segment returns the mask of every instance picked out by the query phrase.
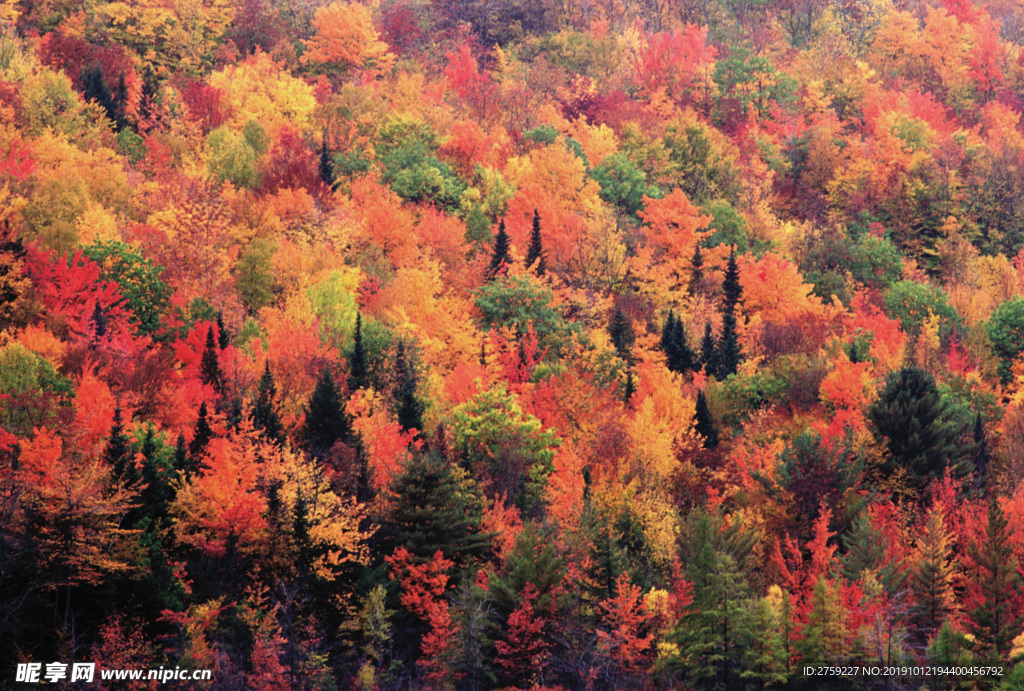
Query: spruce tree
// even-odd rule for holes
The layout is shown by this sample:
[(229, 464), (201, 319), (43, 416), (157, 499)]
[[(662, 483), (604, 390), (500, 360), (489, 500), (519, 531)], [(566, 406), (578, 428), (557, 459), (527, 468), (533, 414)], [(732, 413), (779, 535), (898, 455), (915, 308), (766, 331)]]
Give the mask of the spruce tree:
[(395, 398), (398, 406), (397, 415), (398, 421), (404, 430), (414, 430), (423, 431), (422, 413), (423, 407), (416, 394), (417, 384), (415, 371), (413, 366), (406, 354), (404, 345), (400, 341), (397, 347), (395, 361), (395, 368), (398, 375), (398, 379)]
[(486, 278), (488, 281), (493, 280), (504, 271), (504, 267), (511, 264), (510, 249), (510, 243), (508, 235), (505, 229), (505, 223), (503, 218), (499, 224), (498, 232), (494, 240), (491, 261), (486, 273)]
[(153, 523), (165, 516), (167, 505), (171, 498), (171, 490), (158, 458), (158, 447), (153, 424), (147, 424), (140, 451), (142, 456), (142, 473), (143, 488), (140, 494), (142, 515), (150, 518)]
[(257, 395), (250, 413), (254, 429), (261, 432), (270, 441), (281, 444), (284, 440), (284, 431), (277, 408), (276, 395), (276, 386), (273, 375), (269, 366), (269, 360), (266, 359), (264, 372), (258, 384)]
[(889, 456), (880, 469), (886, 475), (890, 475), (898, 468), (905, 468), (911, 479), (920, 489), (933, 479), (942, 475), (948, 464), (955, 474), (962, 476), (966, 474), (964, 459), (966, 444), (962, 444), (968, 424), (954, 415), (942, 397), (931, 374), (912, 365), (890, 373), (880, 396), (868, 410), (868, 416), (879, 435), (886, 440)]
[(119, 400), (115, 407), (112, 426), (104, 454), (105, 458), (112, 468), (115, 477), (128, 482), (135, 482), (138, 478), (130, 449), (129, 438), (125, 433), (123, 423), (122, 410)]
[(666, 365), (672, 372), (683, 373), (696, 370), (697, 356), (689, 344), (681, 319), (675, 316), (674, 311), (670, 311), (669, 315), (664, 324), (662, 330), (660, 345), (666, 356)]
[(93, 324), (95, 336), (98, 339), (104, 337), (107, 332), (107, 318), (105, 312), (98, 302), (95, 305), (91, 320)]
[(526, 258), (526, 265), (529, 269), (532, 266), (537, 276), (543, 276), (546, 271), (546, 258), (542, 243), (540, 219), (539, 212), (535, 209), (528, 251)]
[(1013, 640), (1020, 632), (1021, 620), (1019, 602), (1021, 595), (1021, 579), (1007, 520), (997, 498), (993, 498), (989, 504), (987, 524), (985, 534), (968, 548), (968, 555), (974, 564), (967, 574), (971, 589), (975, 594), (973, 607), (968, 611), (968, 624), (982, 658), (995, 664), (1008, 659)]
[(735, 310), (742, 296), (742, 288), (735, 253), (735, 249), (731, 249), (723, 282), (724, 306), (725, 311)]
[(623, 390), (623, 402), (628, 405), (633, 396), (636, 392), (636, 386), (632, 368), (628, 368), (626, 372), (626, 379)]
[(715, 428), (714, 421), (703, 390), (700, 390), (697, 395), (695, 415), (695, 429), (703, 438), (703, 448), (708, 449), (712, 449), (716, 447), (718, 443), (718, 436)]
[(448, 463), (435, 454), (429, 452), (424, 454), (415, 454), (400, 474), (393, 478), (390, 488), (392, 499), (390, 510), (383, 519), (382, 534), (389, 551), (402, 546), (420, 561), (428, 561), (438, 550), (462, 567), (490, 553), (490, 535), (480, 532), (484, 499), (476, 484), (463, 469)]
[(209, 414), (205, 400), (200, 406), (196, 423), (192, 439), (189, 445), (189, 454), (191, 457), (191, 465), (193, 469), (198, 469), (200, 459), (204, 453), (209, 442), (213, 437), (213, 431), (209, 423)]
[(619, 357), (628, 362), (630, 358), (631, 349), (635, 339), (635, 334), (631, 322), (622, 310), (617, 306), (607, 329), (613, 345)]
[(82, 84), (83, 95), (86, 100), (92, 100), (102, 107), (110, 120), (117, 127), (120, 120), (117, 114), (117, 108), (111, 93), (103, 75), (101, 67), (97, 62), (91, 65), (80, 72), (80, 80)]
[(739, 279), (739, 273), (734, 249), (730, 254), (723, 286), (724, 299), (723, 304), (723, 328), (718, 348), (717, 377), (723, 378), (736, 372), (741, 358), (738, 340), (736, 314), (736, 309), (742, 296), (742, 286)]
[(325, 367), (309, 400), (306, 416), (304, 435), (312, 453), (317, 456), (322, 456), (338, 441), (346, 441), (351, 434), (347, 418), (342, 408), (342, 401), (329, 368)]
[(230, 335), (227, 330), (223, 320), (223, 315), (221, 311), (218, 311), (216, 321), (218, 332), (218, 343), (219, 349), (223, 351), (225, 349), (230, 345)]
[(941, 509), (933, 508), (928, 514), (924, 529), (917, 539), (914, 564), (910, 574), (910, 587), (913, 594), (913, 604), (911, 614), (919, 640), (924, 643), (935, 634), (953, 610), (955, 603), (953, 584), (955, 572), (952, 557), (952, 538), (946, 527)]
[(742, 532), (742, 526), (732, 526), (724, 531), (722, 518), (700, 507), (691, 512), (685, 524), (685, 538), (681, 542), (687, 578), (693, 586), (693, 601), (674, 636), (686, 662), (689, 677), (697, 688), (726, 690), (740, 687), (743, 659), (748, 651), (753, 625), (750, 615), (752, 594), (745, 568), (745, 561), (751, 547), (750, 534)]
[(334, 189), (336, 184), (336, 178), (332, 154), (327, 143), (327, 138), (325, 134), (322, 138), (318, 161), (318, 173), (322, 182), (330, 188)]
[(361, 313), (357, 313), (352, 354), (349, 359), (349, 367), (350, 371), (349, 380), (349, 389), (354, 392), (369, 385), (366, 356), (363, 344), (362, 333), (362, 326)]
[(223, 395), (224, 391), (224, 379), (220, 368), (217, 345), (215, 341), (214, 330), (212, 325), (208, 330), (204, 349), (201, 361), (201, 382), (210, 386), (216, 391), (218, 395)]
[(678, 355), (676, 351), (677, 344), (673, 334), (676, 321), (676, 317), (672, 309), (669, 313), (663, 324), (659, 345), (666, 357), (666, 365), (672, 371), (677, 371)]
[(688, 288), (690, 294), (695, 295), (702, 290), (704, 278), (703, 268), (704, 264), (700, 242), (698, 242), (695, 247), (694, 254), (691, 261), (692, 270)]
[(187, 479), (191, 474), (191, 469), (189, 465), (189, 458), (187, 441), (183, 433), (179, 432), (176, 442), (174, 457), (174, 469), (179, 475)]
[(867, 513), (863, 512), (854, 520), (852, 528), (845, 541), (846, 553), (840, 560), (843, 565), (842, 573), (850, 581), (862, 581), (869, 573), (883, 587), (888, 595), (892, 596), (903, 587), (908, 577), (901, 562), (897, 563), (887, 559), (884, 536), (873, 526)]

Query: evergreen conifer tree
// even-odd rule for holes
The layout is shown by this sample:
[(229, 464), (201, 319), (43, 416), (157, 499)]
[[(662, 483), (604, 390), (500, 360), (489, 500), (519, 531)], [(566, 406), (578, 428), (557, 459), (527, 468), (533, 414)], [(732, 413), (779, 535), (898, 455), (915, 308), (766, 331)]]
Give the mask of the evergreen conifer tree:
[(750, 535), (739, 526), (723, 530), (722, 519), (700, 507), (691, 513), (686, 522), (686, 540), (683, 546), (686, 579), (693, 585), (693, 602), (674, 636), (687, 663), (688, 675), (697, 688), (732, 689), (741, 686), (739, 679), (752, 632), (752, 623), (750, 615), (752, 594), (744, 565), (752, 545)]
[(854, 520), (852, 528), (845, 542), (846, 553), (840, 560), (843, 565), (842, 574), (851, 581), (862, 580), (867, 573), (874, 577), (890, 596), (902, 588), (908, 577), (901, 563), (886, 562), (886, 542), (881, 533), (873, 526), (867, 513), (863, 512)]
[(702, 290), (704, 278), (703, 268), (704, 264), (700, 242), (698, 242), (695, 247), (694, 254), (691, 261), (692, 267), (692, 271), (688, 288), (690, 294), (695, 295)]
[(511, 264), (510, 249), (510, 241), (506, 231), (504, 219), (502, 219), (499, 224), (498, 232), (494, 240), (491, 261), (486, 273), (486, 278), (488, 281), (493, 280), (504, 271), (504, 267)]
[(213, 437), (213, 431), (209, 421), (209, 412), (205, 401), (200, 404), (197, 421), (194, 430), (193, 437), (189, 445), (189, 454), (191, 458), (191, 464), (193, 471), (199, 468), (201, 455), (202, 456), (209, 442)]
[(543, 276), (546, 271), (546, 260), (545, 253), (543, 249), (541, 231), (539, 212), (535, 209), (528, 251), (526, 258), (526, 267), (532, 267), (537, 276)]
[(976, 567), (968, 569), (967, 575), (975, 594), (974, 605), (968, 612), (969, 626), (983, 659), (990, 661), (994, 664), (1007, 659), (1014, 637), (1020, 633), (1020, 618), (1021, 579), (1006, 517), (997, 499), (993, 498), (989, 503), (988, 518), (985, 534), (968, 548), (968, 555)]
[(122, 410), (119, 400), (115, 407), (112, 426), (104, 454), (105, 458), (112, 468), (115, 477), (130, 483), (136, 481), (138, 477), (130, 450), (129, 438), (125, 433), (123, 423)]
[(723, 286), (724, 299), (723, 304), (723, 328), (718, 348), (717, 377), (723, 378), (736, 372), (741, 358), (738, 341), (736, 309), (742, 296), (742, 286), (739, 279), (739, 273), (734, 249), (730, 254)]
[(964, 456), (967, 445), (962, 443), (968, 423), (954, 416), (938, 390), (932, 375), (912, 365), (890, 373), (880, 396), (868, 410), (868, 416), (878, 433), (885, 438), (889, 452), (888, 460), (880, 468), (885, 475), (891, 474), (899, 467), (905, 468), (913, 482), (920, 488), (944, 472), (947, 465), (959, 476), (966, 475)]
[(284, 431), (277, 408), (276, 395), (276, 386), (273, 375), (269, 366), (269, 360), (266, 359), (264, 372), (258, 384), (257, 395), (252, 407), (250, 415), (255, 430), (260, 431), (268, 440), (278, 443), (284, 442)]
[(332, 154), (328, 146), (326, 135), (323, 135), (318, 160), (318, 173), (321, 180), (324, 184), (333, 189), (336, 187), (336, 178)]
[(633, 344), (635, 340), (635, 334), (631, 322), (622, 310), (617, 306), (608, 327), (608, 333), (619, 357), (628, 362), (630, 358), (631, 350)]
[(219, 349), (223, 351), (225, 349), (230, 345), (230, 335), (227, 330), (223, 320), (223, 315), (221, 311), (218, 311), (216, 321), (218, 332), (218, 343)]
[(395, 399), (398, 406), (397, 414), (398, 420), (404, 430), (416, 429), (422, 433), (423, 429), (422, 415), (423, 407), (416, 394), (417, 384), (415, 371), (413, 366), (406, 354), (404, 344), (399, 342), (397, 347), (395, 359), (395, 367), (398, 379)]
[(715, 428), (714, 421), (703, 390), (700, 390), (697, 395), (695, 415), (695, 430), (704, 438), (703, 447), (707, 449), (712, 449), (716, 447), (718, 443), (718, 436)]
[(208, 330), (204, 349), (201, 361), (201, 380), (204, 384), (209, 385), (221, 396), (224, 392), (224, 379), (220, 368), (217, 345), (215, 341), (213, 325)]
[(484, 499), (474, 481), (458, 466), (449, 464), (435, 454), (429, 452), (424, 454), (415, 454), (401, 473), (392, 480), (390, 490), (393, 500), (390, 510), (383, 520), (382, 536), (392, 549), (403, 546), (420, 561), (428, 561), (438, 550), (462, 567), (490, 552), (490, 535), (480, 532)]
[(191, 469), (189, 465), (189, 458), (187, 441), (183, 433), (179, 432), (176, 442), (174, 457), (174, 469), (179, 475), (187, 479), (191, 474)]
[(338, 441), (346, 441), (351, 433), (347, 418), (342, 408), (342, 401), (329, 368), (324, 368), (308, 403), (305, 425), (305, 438), (314, 455), (322, 456)]
[(349, 367), (350, 371), (349, 380), (349, 388), (352, 392), (365, 387), (369, 384), (366, 357), (363, 343), (362, 332), (362, 324), (361, 313), (357, 313), (356, 324), (354, 333), (353, 350), (349, 360)]

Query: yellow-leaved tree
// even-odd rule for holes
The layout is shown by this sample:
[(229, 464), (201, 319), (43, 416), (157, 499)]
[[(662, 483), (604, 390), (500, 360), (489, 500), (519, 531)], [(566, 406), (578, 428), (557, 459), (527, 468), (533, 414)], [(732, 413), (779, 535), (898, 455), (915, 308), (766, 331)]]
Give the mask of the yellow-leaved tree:
[(376, 76), (388, 71), (394, 63), (395, 56), (389, 52), (387, 44), (380, 40), (369, 11), (365, 6), (359, 3), (336, 2), (317, 10), (313, 23), (318, 33), (310, 40), (302, 42), (308, 47), (301, 59), (302, 63), (319, 71), (333, 72), (354, 69), (364, 70)]

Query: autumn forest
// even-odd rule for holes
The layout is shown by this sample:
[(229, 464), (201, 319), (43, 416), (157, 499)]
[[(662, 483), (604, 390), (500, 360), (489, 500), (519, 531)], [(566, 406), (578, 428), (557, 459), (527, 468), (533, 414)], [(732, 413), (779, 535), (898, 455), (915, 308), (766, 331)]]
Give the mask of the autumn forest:
[[(64, 0), (0, 0), (0, 688), (12, 685), (18, 663), (94, 661), (99, 668), (209, 668), (214, 689), (1024, 689), (1024, 7), (1017, 0)], [(808, 678), (807, 665), (917, 666), (889, 677)], [(98, 680), (75, 688), (159, 688)], [(959, 665), (997, 671), (920, 676)]]

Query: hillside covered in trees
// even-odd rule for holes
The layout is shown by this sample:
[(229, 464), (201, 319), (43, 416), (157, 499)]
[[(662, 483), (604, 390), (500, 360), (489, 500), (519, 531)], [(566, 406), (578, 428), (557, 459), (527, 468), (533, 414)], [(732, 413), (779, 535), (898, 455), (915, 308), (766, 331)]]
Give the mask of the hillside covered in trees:
[[(1002, 665), (1003, 677), (935, 677), (927, 688), (1024, 688), (1024, 615), (1024, 8), (1016, 0), (381, 0), (371, 3), (317, 0), (2, 0), (0, 7), (0, 619), (0, 676), (24, 662), (94, 661), (105, 668), (208, 667), (219, 689), (810, 689), (805, 664)], [(924, 680), (890, 679), (888, 688), (921, 688)]]

